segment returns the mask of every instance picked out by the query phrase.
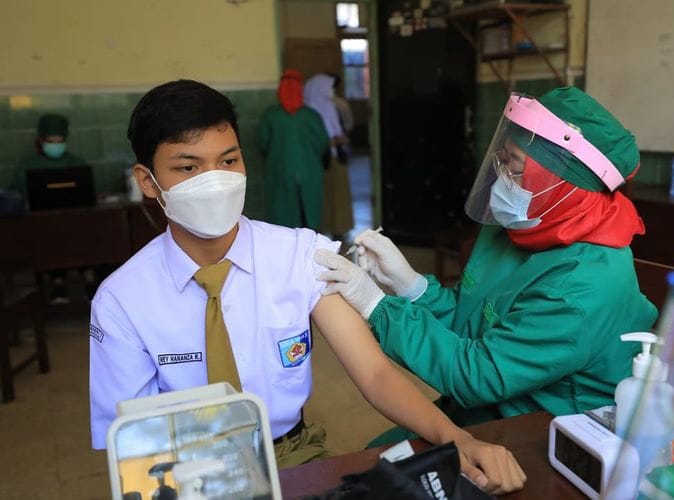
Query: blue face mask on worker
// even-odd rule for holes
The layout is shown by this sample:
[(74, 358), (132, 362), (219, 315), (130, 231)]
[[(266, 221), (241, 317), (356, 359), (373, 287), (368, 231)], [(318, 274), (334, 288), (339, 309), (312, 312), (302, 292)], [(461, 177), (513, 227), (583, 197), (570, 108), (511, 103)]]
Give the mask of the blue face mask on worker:
[(528, 210), (532, 199), (549, 191), (560, 185), (566, 181), (561, 181), (540, 192), (535, 194), (521, 187), (504, 173), (500, 173), (491, 188), (490, 203), (490, 207), (493, 217), (499, 224), (508, 229), (526, 229), (534, 227), (541, 223), (541, 218), (567, 198), (578, 188), (576, 187), (570, 192), (556, 203), (543, 212), (539, 217), (529, 219), (528, 214)]
[(63, 156), (66, 150), (66, 143), (64, 142), (52, 143), (48, 142), (44, 142), (42, 145), (42, 150), (45, 155), (46, 156), (51, 159), (57, 159)]

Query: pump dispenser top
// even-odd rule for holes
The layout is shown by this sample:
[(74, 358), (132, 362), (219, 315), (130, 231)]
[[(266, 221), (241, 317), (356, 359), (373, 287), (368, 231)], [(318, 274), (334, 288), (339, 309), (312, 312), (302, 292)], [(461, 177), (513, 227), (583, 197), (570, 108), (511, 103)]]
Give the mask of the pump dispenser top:
[(632, 375), (637, 378), (659, 381), (663, 381), (667, 379), (667, 366), (657, 357), (652, 355), (651, 350), (652, 346), (658, 342), (658, 338), (654, 333), (648, 332), (634, 332), (621, 335), (620, 337), (622, 341), (636, 341), (642, 343), (642, 352), (633, 358), (632, 369)]
[(655, 432), (663, 426), (656, 421), (662, 413), (663, 404), (671, 406), (674, 395), (674, 388), (666, 382), (668, 368), (659, 357), (651, 352), (654, 346), (659, 340), (655, 334), (648, 332), (636, 332), (621, 335), (621, 341), (636, 341), (642, 343), (642, 352), (634, 357), (632, 365), (632, 376), (623, 380), (617, 385), (615, 393), (616, 411), (615, 427), (617, 436), (625, 438), (632, 416), (643, 391), (649, 395), (642, 401), (643, 409), (640, 415), (649, 415), (651, 422), (642, 420), (641, 425), (645, 426), (651, 432)]

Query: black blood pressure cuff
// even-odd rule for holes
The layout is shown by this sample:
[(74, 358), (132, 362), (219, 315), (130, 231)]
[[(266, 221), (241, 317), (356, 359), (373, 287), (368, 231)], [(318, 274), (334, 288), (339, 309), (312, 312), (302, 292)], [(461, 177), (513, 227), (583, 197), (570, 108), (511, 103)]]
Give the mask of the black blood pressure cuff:
[(373, 468), (363, 473), (344, 476), (341, 485), (318, 496), (306, 497), (305, 500), (339, 500), (343, 499), (356, 500), (384, 500), (392, 499), (427, 500), (431, 498), (446, 498), (452, 500), (479, 500), (492, 498), (460, 474), (460, 464), (458, 452), (453, 443), (433, 447), (406, 459), (392, 463), (383, 459)]

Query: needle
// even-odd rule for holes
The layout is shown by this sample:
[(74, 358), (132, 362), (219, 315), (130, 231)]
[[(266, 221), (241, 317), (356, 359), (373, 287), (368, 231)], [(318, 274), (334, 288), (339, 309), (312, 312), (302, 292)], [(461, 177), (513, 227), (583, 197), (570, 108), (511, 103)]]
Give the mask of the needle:
[[(354, 244), (346, 251), (344, 255), (349, 255), (353, 253), (357, 250), (358, 246), (359, 245)], [(373, 230), (375, 233), (379, 233), (383, 231), (383, 229), (380, 225), (377, 229)]]

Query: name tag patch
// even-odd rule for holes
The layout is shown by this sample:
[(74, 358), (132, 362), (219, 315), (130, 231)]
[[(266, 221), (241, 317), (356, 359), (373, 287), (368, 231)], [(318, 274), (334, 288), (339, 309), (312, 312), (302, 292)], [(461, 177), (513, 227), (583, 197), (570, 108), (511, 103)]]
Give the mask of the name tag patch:
[(166, 354), (158, 354), (158, 364), (161, 365), (174, 364), (194, 362), (202, 362), (202, 352), (190, 352), (186, 353)]
[(287, 368), (297, 366), (303, 363), (309, 354), (311, 349), (310, 346), (310, 338), (309, 329), (300, 334), (280, 341), (278, 343), (278, 348), (283, 366)]
[(102, 343), (105, 334), (103, 330), (92, 324), (90, 324), (90, 337), (94, 338), (96, 340), (100, 343)]

